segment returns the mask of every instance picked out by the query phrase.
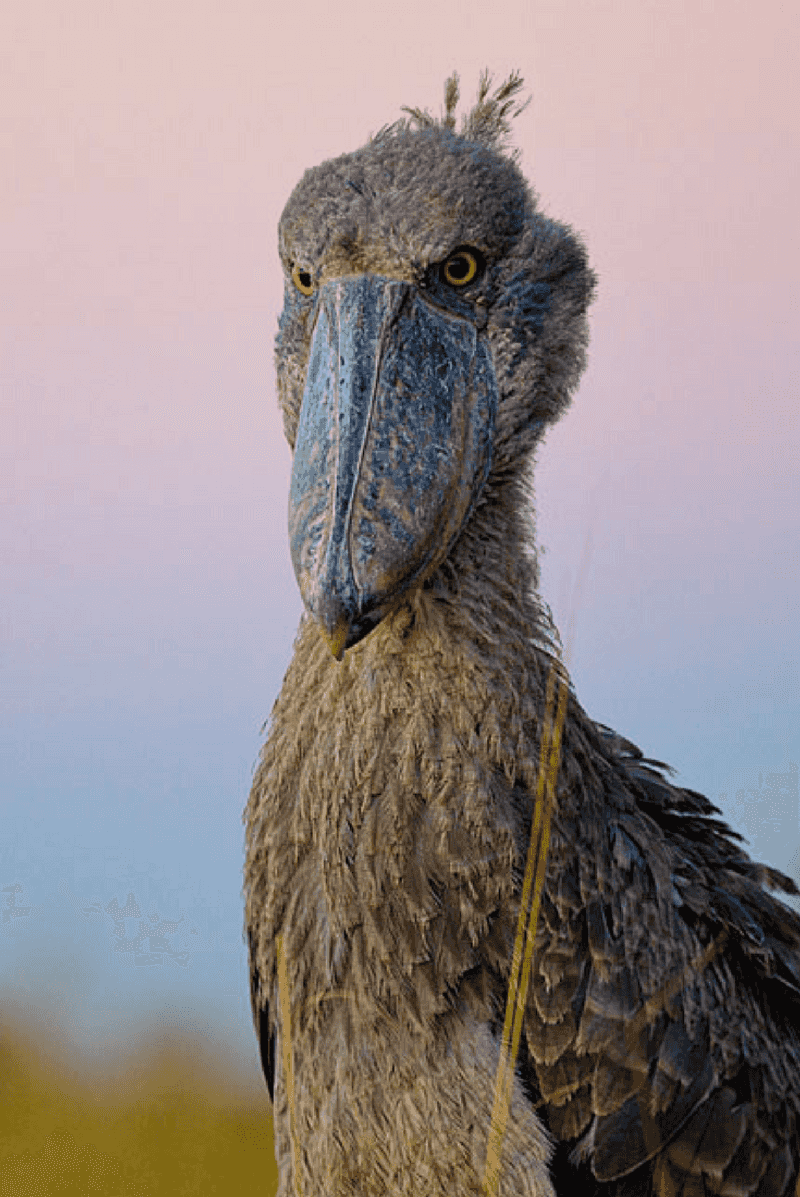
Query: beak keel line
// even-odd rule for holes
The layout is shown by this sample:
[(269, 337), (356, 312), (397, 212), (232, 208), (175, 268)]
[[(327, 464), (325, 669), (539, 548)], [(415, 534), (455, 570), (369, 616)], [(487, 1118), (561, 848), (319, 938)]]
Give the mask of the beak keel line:
[(319, 623), (336, 660), (368, 633), (443, 561), (461, 531), (488, 476), (498, 393), (490, 353), (470, 320), (433, 305), (414, 285), (367, 274), (330, 281), (319, 293), (294, 454), (289, 503), (289, 527), (292, 562), (305, 606)]

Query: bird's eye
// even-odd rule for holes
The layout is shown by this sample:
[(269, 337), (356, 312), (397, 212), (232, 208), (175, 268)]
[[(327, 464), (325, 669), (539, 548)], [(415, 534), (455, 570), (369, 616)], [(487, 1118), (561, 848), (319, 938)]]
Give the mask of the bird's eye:
[(456, 287), (463, 287), (474, 281), (481, 270), (482, 264), (481, 258), (477, 251), (465, 248), (460, 248), (455, 251), (447, 258), (442, 267), (443, 278), (450, 285)]
[(310, 296), (315, 290), (313, 275), (307, 270), (295, 263), (292, 268), (292, 280), (297, 289), (305, 296)]

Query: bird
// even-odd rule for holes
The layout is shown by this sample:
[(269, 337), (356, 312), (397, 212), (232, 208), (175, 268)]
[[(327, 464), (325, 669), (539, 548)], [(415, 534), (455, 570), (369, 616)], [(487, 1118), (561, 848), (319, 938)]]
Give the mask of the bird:
[[(287, 523), (292, 564), (304, 606), (291, 660), (269, 719), (245, 814), (244, 892), (252, 1009), (273, 1115), (280, 1197), (365, 1194), (639, 1197), (789, 1197), (800, 1172), (800, 917), (782, 896), (799, 893), (789, 876), (751, 859), (709, 798), (669, 780), (675, 771), (584, 711), (564, 663), (559, 632), (540, 590), (531, 470), (544, 433), (568, 408), (588, 358), (588, 310), (598, 284), (581, 235), (543, 212), (511, 143), (511, 122), (524, 105), (517, 71), (498, 85), (483, 71), (474, 105), (458, 121), (459, 79), (450, 75), (440, 116), (413, 107), (358, 148), (307, 170), (285, 204), (277, 232), (285, 292), (275, 345), (278, 398), (292, 461)], [(515, 1055), (507, 1062), (509, 1002), (530, 843), (546, 821), (550, 838), (541, 865), (527, 989), (516, 988), (520, 1030)], [(542, 761), (554, 742), (553, 685), (563, 695), (556, 774), (542, 791)], [(499, 1076), (505, 1075), (506, 1119), (499, 1139), (492, 1140)]]

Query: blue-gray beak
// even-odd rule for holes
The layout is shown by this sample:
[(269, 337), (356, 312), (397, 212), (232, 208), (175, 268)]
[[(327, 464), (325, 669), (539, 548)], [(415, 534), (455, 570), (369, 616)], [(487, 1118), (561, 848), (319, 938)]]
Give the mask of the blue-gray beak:
[(305, 606), (320, 624), (335, 658), (341, 660), (345, 650), (361, 640), (443, 561), (461, 531), (484, 484), (490, 468), (497, 390), (490, 354), (472, 322), (433, 305), (411, 284), (363, 274), (330, 282), (319, 293), (295, 448), (289, 502), (289, 531), (293, 565)]

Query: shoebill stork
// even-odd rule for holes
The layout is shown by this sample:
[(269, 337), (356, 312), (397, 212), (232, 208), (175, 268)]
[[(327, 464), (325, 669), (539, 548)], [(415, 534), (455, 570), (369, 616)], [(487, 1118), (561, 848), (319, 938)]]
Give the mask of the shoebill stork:
[(508, 122), (521, 81), (515, 75), (493, 93), (484, 75), (476, 104), (456, 130), (457, 76), (446, 84), (443, 118), (415, 110), (356, 150), (307, 171), (289, 199), (278, 226), (286, 296), (275, 347), (279, 398), (293, 461), (289, 499), (290, 552), (305, 609), (247, 805), (245, 892), (254, 1013), (273, 1110), (281, 1197), (362, 1194), (464, 1197), (475, 1194), (785, 1197), (796, 1191), (800, 1156), (800, 917), (771, 891), (798, 893), (791, 879), (750, 859), (707, 798), (669, 782), (669, 769), (585, 713), (569, 685), (530, 973), (494, 1173), (486, 1168), (526, 859), (536, 804), (548, 676), (558, 655), (558, 636), (539, 593), (526, 475), (543, 432), (565, 411), (585, 363), (587, 311), (596, 284), (581, 240), (568, 226), (544, 216), (507, 146)]

